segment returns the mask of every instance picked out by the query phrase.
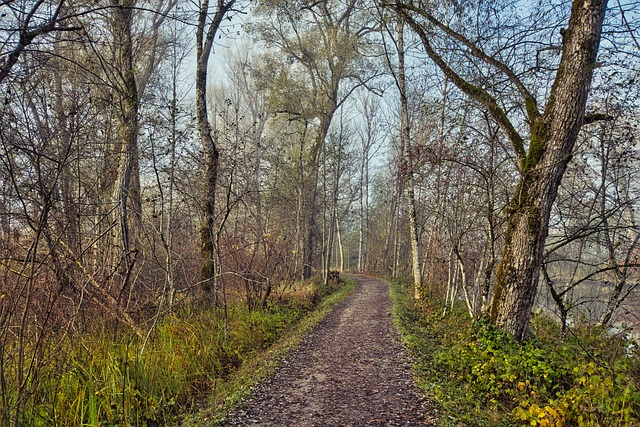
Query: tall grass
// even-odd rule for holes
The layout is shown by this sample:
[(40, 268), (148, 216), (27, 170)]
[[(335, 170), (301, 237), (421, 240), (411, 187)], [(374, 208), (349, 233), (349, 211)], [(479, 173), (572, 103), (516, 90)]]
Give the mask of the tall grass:
[[(142, 342), (136, 335), (115, 331), (108, 327), (92, 327), (91, 333), (77, 334), (72, 338), (56, 344), (62, 364), (49, 368), (32, 395), (20, 422), (24, 426), (161, 426), (174, 423), (209, 399), (234, 371), (258, 352), (270, 346), (313, 309), (318, 292), (314, 284), (306, 283), (295, 286), (278, 301), (272, 301), (264, 307), (249, 311), (241, 301), (229, 304), (227, 334), (218, 309), (211, 308), (192, 313), (179, 311), (166, 317), (157, 325), (141, 355)], [(9, 425), (8, 419), (2, 422)]]

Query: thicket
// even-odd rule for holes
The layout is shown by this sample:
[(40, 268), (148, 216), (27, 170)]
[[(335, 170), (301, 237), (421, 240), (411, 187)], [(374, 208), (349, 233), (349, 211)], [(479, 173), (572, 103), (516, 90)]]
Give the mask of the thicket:
[[(107, 327), (87, 331), (41, 352), (44, 357), (50, 351), (67, 353), (63, 364), (43, 364), (37, 379), (40, 383), (29, 398), (20, 425), (31, 426), (162, 426), (174, 424), (200, 408), (209, 407), (206, 412), (209, 419), (226, 410), (230, 404), (250, 389), (251, 384), (266, 374), (264, 366), (274, 366), (277, 357), (294, 345), (291, 340), (297, 340), (354, 288), (353, 282), (343, 286), (332, 284), (325, 286), (313, 281), (306, 281), (289, 287), (262, 307), (251, 310), (240, 300), (228, 305), (226, 326), (220, 309), (212, 307), (197, 311), (179, 310), (160, 321), (146, 343), (135, 335)], [(278, 345), (283, 340), (287, 342), (276, 351), (264, 351)], [(11, 403), (12, 395), (3, 395), (4, 403)], [(238, 374), (246, 364), (254, 367)]]
[(585, 325), (575, 326), (564, 340), (560, 339), (560, 329), (557, 323), (541, 315), (534, 317), (530, 338), (521, 343), (481, 320), (471, 320), (464, 306), (456, 307), (443, 317), (443, 303), (437, 298), (427, 298), (417, 303), (413, 301), (407, 284), (398, 281), (391, 284), (391, 293), (394, 304), (394, 318), (408, 347), (415, 357), (415, 368), (421, 387), (428, 399), (438, 403), (441, 413), (441, 425), (506, 426), (526, 425), (535, 426), (635, 426), (640, 424), (640, 354), (637, 344), (617, 335)]

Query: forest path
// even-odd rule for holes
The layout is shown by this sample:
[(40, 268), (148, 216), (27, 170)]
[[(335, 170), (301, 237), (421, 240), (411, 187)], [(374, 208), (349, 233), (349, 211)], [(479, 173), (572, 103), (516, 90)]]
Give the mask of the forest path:
[(404, 426), (434, 425), (414, 382), (409, 357), (391, 320), (391, 305), (387, 285), (380, 280), (355, 276), (358, 283), (356, 290), (327, 317), (282, 363), (272, 378), (259, 384), (245, 404), (221, 422), (221, 426)]

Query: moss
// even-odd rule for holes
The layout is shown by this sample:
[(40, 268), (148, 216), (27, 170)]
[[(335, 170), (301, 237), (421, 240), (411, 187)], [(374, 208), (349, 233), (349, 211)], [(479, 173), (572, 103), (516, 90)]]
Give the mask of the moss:
[(527, 215), (528, 227), (530, 234), (534, 234), (536, 231), (538, 227), (539, 208), (537, 207), (530, 207), (528, 210)]
[(529, 96), (526, 96), (524, 100), (525, 102), (525, 106), (528, 117), (533, 120), (537, 120), (539, 116), (539, 114), (536, 102), (534, 98)]
[(531, 136), (529, 148), (527, 155), (524, 160), (524, 164), (522, 166), (522, 173), (527, 174), (537, 166), (545, 152), (547, 147), (547, 125), (545, 121), (540, 119), (535, 122), (531, 127)]

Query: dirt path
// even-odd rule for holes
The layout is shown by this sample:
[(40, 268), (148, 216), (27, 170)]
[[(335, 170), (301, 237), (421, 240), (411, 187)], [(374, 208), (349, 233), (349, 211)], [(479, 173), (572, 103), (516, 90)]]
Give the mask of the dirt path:
[(358, 277), (358, 286), (354, 293), (323, 321), (283, 363), (271, 379), (258, 385), (248, 402), (234, 414), (226, 418), (220, 425), (225, 426), (401, 426), (434, 425), (413, 381), (408, 356), (391, 321), (391, 306), (386, 285), (378, 280)]

